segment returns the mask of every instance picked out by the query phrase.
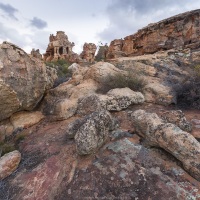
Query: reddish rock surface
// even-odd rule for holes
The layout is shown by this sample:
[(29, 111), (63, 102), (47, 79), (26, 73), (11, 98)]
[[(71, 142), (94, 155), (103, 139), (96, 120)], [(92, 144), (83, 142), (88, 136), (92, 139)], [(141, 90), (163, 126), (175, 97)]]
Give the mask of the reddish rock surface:
[(96, 45), (92, 43), (85, 43), (83, 47), (83, 51), (80, 55), (80, 56), (82, 59), (87, 61), (88, 62), (94, 62), (96, 49), (97, 49)]
[(196, 10), (180, 14), (175, 16), (161, 21), (157, 23), (149, 24), (148, 26), (141, 29), (137, 33), (128, 36), (123, 39), (119, 40), (115, 40), (111, 42), (107, 56), (108, 59), (126, 55), (127, 56), (141, 55), (145, 54), (154, 53), (161, 50), (166, 50), (174, 48), (188, 48), (195, 49), (200, 46), (200, 33), (199, 35), (200, 29), (199, 25), (200, 23), (200, 10)]
[[(169, 154), (162, 150), (154, 148), (147, 148), (142, 145), (140, 137), (131, 133), (132, 123), (129, 117), (129, 110), (112, 113), (113, 117), (115, 117), (119, 124), (119, 128), (124, 130), (112, 132), (108, 141), (96, 154), (88, 156), (78, 156), (74, 140), (66, 138), (66, 132), (68, 124), (78, 118), (73, 118), (63, 121), (52, 122), (44, 121), (26, 130), (31, 133), (26, 138), (20, 145), (19, 149), (22, 154), (22, 160), (17, 171), (7, 178), (0, 182), (0, 199), (4, 200), (7, 199), (17, 200), (26, 199), (51, 200), (55, 199), (60, 200), (72, 199), (97, 198), (112, 199), (116, 198), (133, 199), (171, 199), (175, 200), (198, 199), (200, 196), (200, 183), (183, 170), (179, 161)], [(165, 107), (145, 104), (141, 107), (150, 111), (158, 111)], [(129, 109), (133, 110), (141, 108), (140, 104)]]

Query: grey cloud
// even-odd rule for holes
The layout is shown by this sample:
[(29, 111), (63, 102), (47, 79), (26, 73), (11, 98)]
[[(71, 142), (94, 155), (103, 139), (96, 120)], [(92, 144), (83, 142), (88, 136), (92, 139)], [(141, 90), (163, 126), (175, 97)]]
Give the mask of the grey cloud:
[(18, 12), (18, 10), (9, 4), (6, 4), (0, 3), (0, 9), (4, 11), (9, 17), (13, 19), (18, 20), (15, 15), (16, 12)]
[(4, 24), (0, 23), (0, 39), (4, 41), (9, 40), (13, 43), (21, 47), (26, 45), (26, 44), (23, 38), (16, 29), (10, 28), (5, 26)]
[(33, 26), (39, 29), (43, 29), (43, 28), (47, 27), (47, 22), (39, 18), (35, 17), (31, 20), (30, 21), (32, 26)]
[(123, 38), (128, 35), (135, 33), (139, 29), (151, 23), (159, 21), (163, 19), (188, 10), (189, 9), (196, 9), (199, 1), (200, 4), (200, 0), (191, 0), (189, 3), (188, 0), (158, 0), (112, 0), (109, 6), (107, 7), (106, 14), (109, 20), (109, 25), (101, 32), (97, 35), (101, 41), (105, 42), (109, 42), (114, 39)]

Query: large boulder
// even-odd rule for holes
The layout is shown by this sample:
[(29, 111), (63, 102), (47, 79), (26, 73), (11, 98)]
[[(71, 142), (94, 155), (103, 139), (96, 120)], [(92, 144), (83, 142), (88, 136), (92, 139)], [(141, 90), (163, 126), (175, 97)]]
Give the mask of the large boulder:
[(140, 104), (144, 103), (145, 100), (143, 94), (139, 92), (135, 92), (129, 88), (115, 88), (117, 89), (113, 89), (108, 92), (105, 98), (103, 98), (106, 105), (105, 106), (106, 109), (110, 111), (119, 111), (126, 108), (131, 105), (134, 104)]
[[(109, 130), (113, 130), (113, 123), (112, 118), (109, 112), (107, 111), (101, 111), (99, 112), (95, 112), (90, 115), (85, 117), (82, 122), (74, 123), (75, 128), (74, 129), (78, 131), (75, 134), (75, 140), (77, 151), (79, 155), (85, 155), (90, 154), (94, 152), (100, 147), (104, 144), (109, 135)], [(78, 129), (77, 125), (80, 126)]]
[[(1, 112), (0, 115), (0, 121), (9, 117), (14, 113), (18, 111), (25, 110), (29, 110), (27, 111), (33, 110), (42, 98), (46, 89), (51, 86), (53, 81), (48, 78), (48, 71), (45, 65), (41, 60), (31, 57), (18, 47), (8, 42), (4, 42), (4, 43), (0, 45), (0, 94), (1, 92), (0, 101), (1, 102), (0, 107)], [(49, 71), (51, 75), (52, 73)]]
[(154, 113), (147, 113), (143, 110), (137, 110), (131, 114), (134, 124), (135, 128), (138, 134), (145, 138), (146, 142), (151, 146), (160, 147), (164, 149), (170, 153), (174, 156), (180, 161), (181, 161), (185, 169), (195, 178), (200, 182), (200, 167), (199, 163), (200, 159), (200, 143), (190, 134), (186, 132), (181, 130), (180, 128), (173, 124), (169, 123), (165, 123)]
[(79, 99), (78, 104), (77, 110), (77, 114), (85, 115), (95, 111), (100, 111), (98, 110), (104, 109), (110, 111), (120, 111), (127, 108), (131, 105), (144, 103), (145, 100), (143, 95), (139, 92), (135, 92), (129, 88), (117, 88), (109, 91), (106, 95), (94, 94), (88, 96), (84, 96), (84, 97)]
[(16, 170), (19, 164), (21, 159), (21, 155), (19, 151), (16, 150), (12, 152), (6, 154), (0, 158), (0, 180), (1, 180), (5, 178), (10, 175), (10, 174)]
[(124, 71), (120, 70), (117, 68), (112, 64), (105, 62), (99, 62), (95, 64), (90, 67), (87, 72), (84, 78), (87, 79), (91, 79), (91, 78), (97, 82), (100, 83), (104, 82), (105, 80), (108, 76), (112, 76), (116, 75), (120, 73), (124, 73)]

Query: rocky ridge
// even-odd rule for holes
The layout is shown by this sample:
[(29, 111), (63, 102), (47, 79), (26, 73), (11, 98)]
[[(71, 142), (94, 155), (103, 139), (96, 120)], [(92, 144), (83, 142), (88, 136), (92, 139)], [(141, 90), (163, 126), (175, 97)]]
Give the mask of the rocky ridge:
[(127, 56), (133, 56), (154, 53), (161, 50), (166, 50), (178, 48), (179, 49), (187, 49), (185, 48), (194, 49), (198, 49), (200, 46), (199, 40), (200, 38), (200, 30), (199, 26), (200, 20), (200, 9), (192, 11), (177, 15), (161, 21), (157, 23), (149, 24), (148, 26), (141, 29), (136, 33), (132, 35), (128, 36), (123, 39), (117, 39), (112, 41), (108, 49), (107, 58), (111, 59), (112, 58)]

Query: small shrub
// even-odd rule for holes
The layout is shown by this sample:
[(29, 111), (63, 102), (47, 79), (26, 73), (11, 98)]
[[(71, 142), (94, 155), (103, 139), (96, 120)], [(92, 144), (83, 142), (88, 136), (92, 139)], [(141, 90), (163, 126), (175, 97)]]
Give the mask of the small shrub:
[(63, 59), (61, 59), (59, 60), (50, 62), (46, 62), (46, 65), (50, 67), (55, 68), (57, 71), (58, 77), (71, 76), (71, 73), (69, 69), (68, 71), (68, 67), (72, 64), (67, 61)]
[(59, 79), (55, 80), (54, 87), (56, 87), (60, 84), (67, 81), (72, 76), (72, 72), (67, 68), (72, 64), (63, 59), (58, 59), (60, 60), (50, 62), (46, 62), (46, 65), (50, 67), (55, 68), (57, 71), (58, 78)]
[(200, 109), (200, 78), (198, 77), (195, 78), (182, 84), (180, 88), (177, 92), (177, 102), (178, 106), (182, 107), (183, 108), (191, 108)]
[(195, 65), (192, 72), (190, 80), (185, 81), (187, 82), (182, 83), (181, 87), (177, 90), (177, 103), (179, 107), (186, 108), (200, 109), (200, 65)]
[(105, 94), (106, 93), (110, 90), (112, 89), (119, 88), (123, 88), (127, 87), (133, 90), (134, 91), (142, 91), (146, 84), (146, 82), (139, 74), (135, 74), (132, 72), (130, 72), (126, 75), (121, 74), (117, 74), (114, 76), (107, 76), (103, 82), (100, 86), (97, 92)]

